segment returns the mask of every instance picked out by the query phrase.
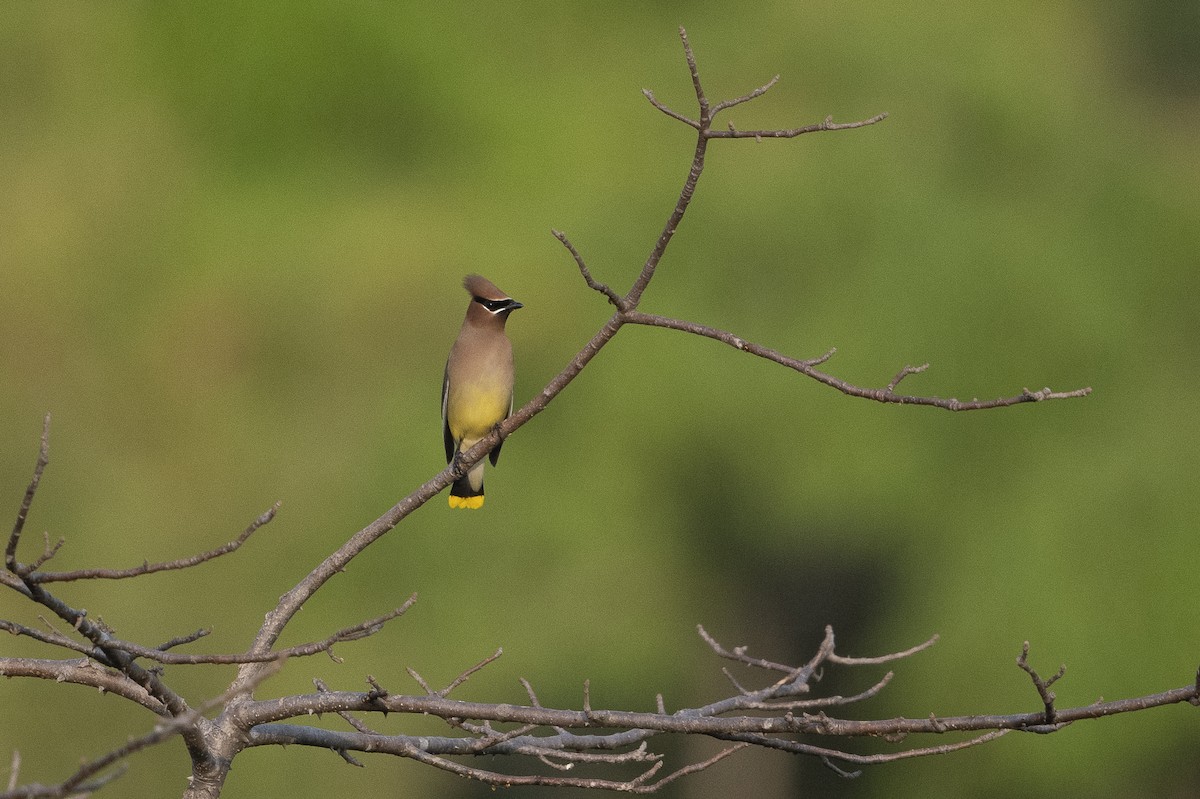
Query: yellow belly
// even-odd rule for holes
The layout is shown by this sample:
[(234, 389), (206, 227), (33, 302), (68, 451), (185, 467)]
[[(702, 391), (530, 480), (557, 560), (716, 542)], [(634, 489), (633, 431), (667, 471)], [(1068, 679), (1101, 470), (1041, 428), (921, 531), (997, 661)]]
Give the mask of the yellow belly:
[(447, 421), (454, 441), (477, 440), (488, 434), (492, 428), (507, 417), (511, 406), (511, 398), (507, 391), (499, 391), (482, 386), (468, 386), (458, 391), (452, 391), (447, 403), (450, 410)]

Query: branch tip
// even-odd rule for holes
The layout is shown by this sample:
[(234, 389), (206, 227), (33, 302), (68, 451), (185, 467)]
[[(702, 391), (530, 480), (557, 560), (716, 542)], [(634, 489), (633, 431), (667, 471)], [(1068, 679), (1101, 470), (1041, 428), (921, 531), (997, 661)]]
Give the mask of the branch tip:
[(1030, 649), (1029, 641), (1024, 641), (1021, 654), (1017, 657), (1017, 665), (1028, 674), (1044, 705), (1045, 722), (1043, 726), (1048, 729), (1035, 731), (1053, 731), (1059, 729), (1061, 725), (1056, 724), (1056, 712), (1054, 706), (1057, 697), (1050, 687), (1065, 675), (1066, 665), (1061, 665), (1057, 672), (1049, 678), (1044, 679), (1028, 664), (1028, 656)]
[(473, 675), (498, 659), (503, 655), (503, 648), (498, 648), (493, 654), (485, 658), (478, 663), (464, 671), (457, 677), (445, 688), (440, 691), (436, 692), (438, 696), (445, 697), (456, 688), (462, 684)]
[(5, 565), (8, 571), (23, 577), (26, 570), (20, 567), (16, 559), (16, 550), (42, 476), (49, 461), (49, 440), (51, 416), (48, 411), (44, 416), (38, 454), (32, 477), (24, 495), (5, 549)]
[(554, 237), (559, 240), (572, 256), (584, 280), (589, 287), (605, 296), (609, 302), (620, 310), (624, 310), (625, 302), (615, 291), (605, 284), (599, 282), (594, 279), (582, 256), (562, 231), (552, 230)]
[(833, 771), (839, 776), (846, 779), (854, 779), (862, 775), (862, 770), (848, 771), (841, 768), (832, 761), (830, 757), (826, 755), (822, 755), (821, 760), (824, 765)]

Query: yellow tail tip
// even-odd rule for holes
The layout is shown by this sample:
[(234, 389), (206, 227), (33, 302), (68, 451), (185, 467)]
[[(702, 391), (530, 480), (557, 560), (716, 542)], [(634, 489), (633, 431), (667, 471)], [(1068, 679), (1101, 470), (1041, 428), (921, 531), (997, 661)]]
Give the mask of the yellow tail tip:
[(461, 497), (449, 495), (449, 507), (454, 508), (477, 509), (482, 507), (484, 503), (484, 495), (468, 497)]

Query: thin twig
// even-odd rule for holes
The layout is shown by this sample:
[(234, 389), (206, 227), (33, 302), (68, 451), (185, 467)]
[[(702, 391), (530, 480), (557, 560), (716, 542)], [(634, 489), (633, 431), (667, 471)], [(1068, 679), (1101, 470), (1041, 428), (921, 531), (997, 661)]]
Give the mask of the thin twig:
[(712, 116), (716, 116), (719, 112), (731, 107), (753, 100), (761, 96), (771, 89), (780, 80), (780, 75), (776, 74), (765, 84), (744, 95), (732, 99), (719, 102), (712, 107)]
[(651, 786), (647, 793), (656, 791), (660, 788), (682, 777), (697, 773), (711, 767), (727, 757), (745, 748), (748, 744), (738, 744), (722, 750), (705, 760), (681, 768), (665, 776)]
[(925, 363), (919, 366), (906, 365), (893, 379), (885, 388), (888, 393), (893, 392), (900, 382), (907, 377), (913, 374), (918, 374), (924, 372), (930, 367), (930, 363)]
[(729, 332), (701, 324), (632, 310), (622, 313), (622, 322), (666, 328), (714, 339), (737, 349), (790, 368), (837, 390), (845, 395), (872, 400), (886, 404), (917, 405), (936, 407), (951, 411), (985, 410), (1047, 400), (1067, 399), (1085, 397), (1093, 391), (1090, 387), (1057, 393), (1048, 388), (1033, 392), (1026, 388), (1018, 395), (986, 401), (895, 394), (894, 389), (900, 378), (924, 370), (908, 367), (887, 386), (880, 388), (866, 388), (855, 385), (815, 368), (832, 356), (833, 350), (817, 358), (806, 360), (797, 359), (767, 347), (748, 341)]
[(702, 638), (718, 656), (739, 662), (749, 666), (790, 674), (794, 671), (794, 667), (764, 659), (751, 657), (746, 654), (748, 647), (743, 646), (735, 647), (733, 651), (727, 650), (709, 634), (703, 626), (698, 624), (697, 631)]
[(643, 94), (654, 107), (666, 115), (698, 130), (701, 128), (701, 124), (697, 121), (691, 119), (673, 110), (662, 103), (657, 99), (652, 91), (648, 89), (642, 89)]
[(894, 672), (888, 672), (885, 676), (869, 688), (857, 694), (848, 696), (836, 695), (809, 699), (785, 700), (748, 701), (744, 703), (739, 703), (739, 710), (759, 710), (771, 712), (779, 712), (783, 710), (808, 710), (817, 708), (847, 705), (868, 700), (878, 695), (894, 676)]
[(827, 662), (843, 665), (879, 665), (906, 658), (923, 651), (933, 646), (940, 640), (940, 636), (935, 633), (926, 641), (904, 650), (875, 657), (851, 657), (839, 655), (834, 652), (830, 652), (827, 658)]
[[(518, 680), (525, 689), (530, 700), (531, 705), (536, 708), (541, 708), (542, 706), (530, 682), (526, 679), (522, 677)], [(556, 733), (565, 736), (570, 735), (569, 731), (562, 727), (551, 725)]]
[(823, 764), (840, 776), (846, 779), (854, 779), (862, 775), (862, 770), (848, 771), (841, 768), (829, 757), (823, 755), (820, 759)]
[(42, 554), (40, 555), (26, 567), (25, 572), (31, 572), (36, 570), (53, 558), (65, 543), (65, 539), (60, 537), (53, 545), (51, 545), (48, 531), (43, 531), (43, 535), (44, 545)]
[(1053, 727), (1056, 723), (1054, 704), (1056, 700), (1056, 694), (1049, 688), (1065, 675), (1066, 665), (1061, 665), (1059, 669), (1054, 675), (1047, 679), (1042, 678), (1028, 663), (1028, 656), (1030, 648), (1030, 642), (1024, 641), (1021, 653), (1016, 660), (1018, 666), (1029, 675), (1044, 705), (1045, 715), (1045, 724)]
[(277, 501), (273, 506), (256, 519), (234, 540), (206, 552), (170, 561), (155, 563), (144, 562), (139, 566), (122, 569), (86, 569), (67, 572), (34, 572), (27, 575), (26, 579), (32, 583), (62, 582), (89, 579), (125, 579), (160, 572), (189, 568), (235, 551), (254, 533), (273, 519), (281, 505)]
[(681, 40), (692, 81), (694, 90), (701, 113), (701, 123), (711, 121), (711, 114), (708, 100), (702, 86), (696, 60), (687, 35), (685, 28), (681, 26), (678, 31)]
[(438, 692), (433, 689), (429, 684), (414, 668), (406, 666), (406, 670), (410, 677), (425, 691), (427, 695), (433, 696), (437, 696)]
[(721, 671), (727, 678), (738, 692), (744, 695), (750, 694), (750, 691), (743, 686), (731, 673), (728, 668), (722, 667)]
[[(376, 633), (388, 622), (403, 614), (412, 606), (416, 598), (414, 593), (405, 604), (378, 617), (361, 622), (338, 631), (320, 641), (310, 642), (264, 653), (194, 654), (184, 654), (165, 651), (160, 647), (145, 647), (134, 643), (112, 638), (106, 639), (101, 649), (76, 645), (69, 648), (97, 657), (104, 651), (118, 650), (138, 658), (143, 658), (170, 665), (227, 664), (267, 663), (295, 657), (306, 657), (324, 652), (331, 653), (334, 645), (361, 639)], [(61, 639), (48, 640), (41, 638), (47, 642), (62, 646), (68, 646)], [(5, 629), (5, 622), (0, 622), (0, 629)]]
[(28, 637), (38, 641), (60, 647), (89, 656), (94, 651), (94, 646), (76, 641), (51, 628), (50, 632), (45, 632), (6, 620), (0, 620), (0, 631), (4, 631), (14, 635)]
[(26, 490), (5, 549), (5, 565), (10, 572), (19, 573), (16, 557), (17, 547), (43, 473), (48, 464), (50, 416), (48, 412), (44, 417), (38, 457), (36, 461), (32, 478)]
[[(122, 762), (133, 754), (162, 742), (203, 720), (203, 714), (213, 708), (224, 705), (231, 696), (226, 692), (178, 716), (161, 721), (152, 731), (140, 737), (131, 739), (122, 746), (83, 764), (68, 778), (54, 786), (28, 786), (33, 790), (18, 789), (13, 797), (36, 797), (48, 799), (85, 795), (96, 790), (124, 774), (125, 767)], [(263, 679), (276, 673), (281, 664), (272, 664), (262, 671)], [(115, 766), (114, 771), (106, 771)]]
[[(337, 711), (338, 715), (357, 731), (364, 734), (374, 735), (379, 734), (348, 711)], [(329, 689), (327, 685), (322, 680), (314, 678), (313, 682), (318, 691), (328, 693)], [(346, 750), (339, 750), (343, 752)]]
[(881, 764), (901, 760), (947, 754), (986, 743), (996, 739), (1012, 731), (1010, 728), (990, 731), (963, 741), (942, 745), (910, 749), (892, 752), (863, 755), (755, 733), (714, 734), (713, 737), (726, 740), (734, 740), (763, 747), (798, 754), (803, 754), (838, 760), (859, 765)]
[(756, 140), (769, 139), (789, 139), (810, 133), (854, 129), (876, 124), (887, 118), (888, 113), (881, 113), (869, 118), (845, 123), (834, 123), (831, 117), (826, 117), (822, 122), (794, 128), (765, 130), (737, 130), (731, 126), (725, 129), (713, 129), (705, 132), (706, 137), (716, 139), (732, 139), (751, 138)]
[(608, 286), (595, 280), (581, 255), (563, 232), (556, 230), (551, 230), (554, 237), (559, 240), (573, 257), (582, 276), (589, 287), (607, 297), (610, 303), (619, 309), (623, 307), (622, 299), (619, 294)]
[(473, 675), (488, 665), (494, 662), (503, 655), (503, 648), (498, 648), (496, 652), (466, 670), (457, 677), (441, 691), (435, 692), (440, 696), (446, 696), (463, 683)]
[(21, 764), (21, 758), (19, 750), (14, 749), (12, 755), (9, 779), (7, 786), (8, 791), (13, 791), (18, 783)]
[(173, 638), (155, 648), (161, 651), (166, 651), (175, 647), (192, 643), (201, 638), (211, 634), (211, 630), (202, 628), (190, 634)]

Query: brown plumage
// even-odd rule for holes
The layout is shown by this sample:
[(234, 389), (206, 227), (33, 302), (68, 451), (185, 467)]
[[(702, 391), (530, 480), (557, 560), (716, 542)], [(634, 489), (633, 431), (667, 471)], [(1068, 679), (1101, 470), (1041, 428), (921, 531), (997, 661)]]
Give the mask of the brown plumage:
[[(468, 275), (462, 283), (472, 297), (462, 327), (447, 359), (442, 392), (442, 418), (447, 463), (451, 462), (459, 453), (469, 449), (511, 414), (514, 377), (512, 346), (505, 333), (505, 324), (509, 313), (524, 306), (511, 298), (492, 283), (479, 275)], [(449, 503), (452, 508), (480, 508), (484, 502), (483, 479), (484, 463), (482, 459), (451, 487)], [(495, 467), (501, 447), (499, 443), (490, 453), (491, 464)]]

